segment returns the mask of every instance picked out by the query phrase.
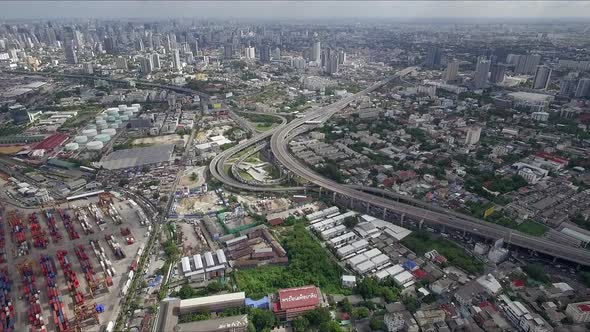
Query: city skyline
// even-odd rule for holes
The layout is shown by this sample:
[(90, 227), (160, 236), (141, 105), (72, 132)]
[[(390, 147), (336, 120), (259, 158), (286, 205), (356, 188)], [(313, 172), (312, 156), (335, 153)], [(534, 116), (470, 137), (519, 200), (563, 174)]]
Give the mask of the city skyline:
[[(310, 19), (381, 18), (413, 19), (424, 18), (439, 18), (443, 19), (458, 18), (468, 19), (485, 18), (526, 18), (530, 19), (539, 18), (583, 18), (590, 15), (590, 3), (575, 1), (536, 1), (533, 7), (529, 1), (414, 1), (370, 1), (366, 2), (352, 1), (337, 2), (333, 1), (246, 1), (242, 2), (224, 1), (218, 2), (202, 1), (190, 2), (176, 1), (168, 2), (156, 1), (148, 2), (140, 1), (102, 2), (84, 1), (80, 2), (60, 1), (33, 1), (19, 2), (9, 1), (3, 3), (3, 11), (0, 18), (9, 20), (20, 19), (93, 18), (208, 18), (212, 19), (229, 18), (293, 19), (298, 20)], [(262, 6), (265, 10), (261, 11)]]

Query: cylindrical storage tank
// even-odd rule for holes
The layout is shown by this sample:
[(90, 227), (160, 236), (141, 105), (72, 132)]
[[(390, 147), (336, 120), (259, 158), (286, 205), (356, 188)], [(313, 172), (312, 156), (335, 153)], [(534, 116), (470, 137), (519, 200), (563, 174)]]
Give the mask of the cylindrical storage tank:
[(84, 143), (88, 142), (88, 137), (83, 135), (79, 136), (76, 136), (74, 139), (75, 142), (80, 144), (80, 143), (84, 144)]
[(139, 111), (141, 109), (141, 105), (136, 103), (134, 104), (132, 104), (131, 107), (134, 107), (138, 109)]
[(119, 128), (119, 124), (115, 123), (112, 123), (107, 127), (115, 129)]
[(73, 142), (65, 145), (65, 150), (68, 151), (74, 151), (79, 149), (79, 144), (74, 142)]
[(122, 104), (118, 106), (119, 110), (123, 110), (124, 111), (127, 107), (127, 105)]
[(87, 127), (89, 129), (96, 129), (97, 125), (96, 127), (96, 124), (88, 124)]
[(118, 107), (110, 107), (112, 108), (108, 108), (107, 111), (107, 112), (110, 111), (117, 111), (118, 113), (119, 109)]
[(124, 115), (128, 116), (132, 116), (134, 113), (132, 111), (128, 110), (124, 112), (122, 116)]
[(122, 122), (119, 118), (119, 120), (116, 120), (114, 123), (118, 124), (119, 126), (123, 123)]
[(101, 132), (101, 134), (106, 134), (110, 136), (114, 136), (116, 134), (116, 130), (111, 128), (107, 128), (109, 129), (103, 129)]
[(100, 141), (90, 141), (86, 146), (88, 150), (92, 150), (97, 151), (95, 150), (100, 150), (104, 147), (104, 143)]
[(122, 115), (119, 120), (122, 121), (127, 121), (129, 120), (129, 116), (127, 115)]
[(135, 107), (131, 107), (127, 109), (130, 110), (134, 113), (138, 113), (139, 111), (139, 109)]
[(86, 129), (82, 131), (82, 134), (89, 137), (93, 137), (97, 135), (97, 129), (93, 128), (91, 129)]
[(113, 116), (108, 116), (107, 119), (108, 122), (113, 122), (117, 119)]
[(108, 125), (106, 124), (102, 124), (98, 126), (98, 129), (102, 130), (103, 129), (107, 129), (108, 127)]
[(96, 117), (95, 115), (95, 120), (97, 121), (105, 119), (104, 118), (104, 116), (102, 115), (97, 115)]
[(111, 136), (107, 134), (99, 134), (95, 136), (95, 140), (98, 141), (105, 143), (111, 140)]
[(118, 112), (121, 110), (117, 109), (114, 108), (112, 109), (107, 110), (107, 114), (109, 115), (113, 115), (118, 114)]

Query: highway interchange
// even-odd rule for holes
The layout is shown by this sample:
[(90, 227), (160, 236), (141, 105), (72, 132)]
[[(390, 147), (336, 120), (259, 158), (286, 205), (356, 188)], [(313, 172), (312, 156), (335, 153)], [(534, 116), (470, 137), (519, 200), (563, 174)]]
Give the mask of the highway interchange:
[[(441, 227), (446, 227), (494, 240), (503, 238), (506, 243), (590, 267), (590, 251), (556, 242), (547, 238), (531, 236), (505, 227), (441, 208), (437, 208), (410, 198), (374, 188), (344, 185), (323, 177), (311, 170), (291, 155), (288, 148), (288, 143), (295, 136), (311, 128), (309, 121), (322, 123), (357, 99), (379, 88), (394, 79), (402, 77), (415, 70), (417, 67), (408, 67), (360, 92), (327, 106), (316, 109), (288, 123), (283, 116), (281, 124), (263, 133), (255, 133), (253, 137), (242, 143), (225, 150), (212, 159), (209, 168), (212, 176), (226, 185), (240, 190), (260, 192), (299, 192), (316, 186), (336, 196), (348, 198), (351, 204), (362, 204), (372, 214), (399, 218)], [(270, 138), (270, 149), (277, 160), (284, 168), (309, 182), (311, 186), (274, 187), (253, 185), (238, 181), (226, 173), (224, 167), (231, 157)], [(139, 84), (196, 95), (202, 98), (209, 98), (206, 94), (186, 88), (147, 82), (135, 81)], [(101, 79), (105, 78), (86, 75), (47, 75), (83, 79)], [(106, 80), (121, 83), (128, 83), (127, 80), (106, 79)], [(394, 197), (398, 201), (384, 197), (386, 196)], [(383, 197), (369, 193), (381, 194)], [(402, 200), (411, 204), (399, 202)]]

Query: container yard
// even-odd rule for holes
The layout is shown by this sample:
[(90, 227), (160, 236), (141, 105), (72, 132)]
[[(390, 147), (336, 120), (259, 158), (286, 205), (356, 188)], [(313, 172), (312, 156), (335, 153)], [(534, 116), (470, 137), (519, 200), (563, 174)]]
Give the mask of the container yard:
[[(103, 331), (111, 321), (115, 321), (122, 295), (128, 293), (151, 226), (145, 214), (136, 203), (123, 199), (116, 199), (107, 192), (98, 197), (70, 202), (57, 206), (45, 206), (39, 210), (11, 208), (0, 208), (0, 331)], [(106, 235), (104, 230), (113, 230)]]

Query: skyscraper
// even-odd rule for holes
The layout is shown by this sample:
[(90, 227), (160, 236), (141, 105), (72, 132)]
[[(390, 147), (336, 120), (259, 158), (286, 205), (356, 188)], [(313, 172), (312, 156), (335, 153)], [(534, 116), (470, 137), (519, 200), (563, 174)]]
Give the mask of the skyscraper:
[(279, 47), (276, 47), (274, 50), (273, 55), (273, 59), (278, 60), (282, 59), (281, 58), (281, 51)]
[(233, 46), (232, 43), (226, 43), (224, 46), (224, 58), (227, 59), (232, 59), (234, 56)]
[(426, 58), (425, 61), (425, 66), (428, 68), (433, 68), (441, 64), (442, 53), (440, 49), (437, 47), (428, 47)]
[(142, 38), (138, 38), (135, 42), (135, 47), (136, 51), (143, 52), (144, 50), (144, 45), (143, 40)]
[(107, 54), (116, 55), (118, 52), (117, 47), (118, 49), (116, 40), (112, 37), (106, 37), (104, 40), (104, 49)]
[(536, 69), (540, 62), (541, 56), (537, 54), (532, 54), (528, 55), (524, 55), (512, 56), (511, 61), (515, 62), (515, 68), (514, 72), (517, 74), (530, 74), (535, 73)]
[(177, 49), (173, 49), (171, 52), (172, 55), (173, 67), (174, 70), (179, 71), (182, 69), (182, 63), (181, 65), (179, 50)]
[(326, 72), (330, 75), (332, 75), (338, 72), (339, 66), (339, 58), (337, 53), (332, 52), (327, 59), (326, 64)]
[(484, 88), (487, 82), (490, 65), (491, 64), (489, 60), (485, 60), (480, 58), (477, 63), (476, 66), (474, 77), (474, 86), (477, 90), (478, 89)]
[(161, 67), (159, 55), (158, 53), (152, 53), (151, 56), (152, 61), (152, 65), (153, 69), (160, 69)]
[(344, 64), (346, 61), (346, 52), (345, 54), (344, 50), (339, 50), (338, 55), (338, 63), (340, 64)]
[(185, 59), (188, 64), (193, 64), (194, 62), (194, 56), (192, 52), (190, 51), (186, 52), (184, 54)]
[(314, 40), (311, 50), (311, 55), (310, 59), (311, 61), (320, 62), (321, 58), (321, 44), (319, 40)]
[(532, 88), (535, 89), (547, 89), (548, 85), (550, 81), (550, 77), (552, 72), (551, 68), (548, 67), (544, 65), (540, 66), (538, 66), (533, 80)]
[(501, 83), (504, 81), (506, 69), (507, 66), (504, 64), (496, 64), (491, 67), (490, 82), (496, 84)]
[(76, 64), (79, 62), (78, 61), (76, 53), (74, 46), (74, 31), (72, 27), (66, 27), (64, 30), (64, 49), (66, 62), (70, 64)]
[(448, 82), (456, 80), (456, 79), (458, 75), (459, 66), (459, 62), (454, 60), (453, 61), (448, 63), (446, 68), (443, 74), (443, 81)]
[(270, 46), (266, 45), (262, 45), (260, 49), (260, 61), (264, 63), (266, 63), (270, 62), (271, 56), (271, 51)]

